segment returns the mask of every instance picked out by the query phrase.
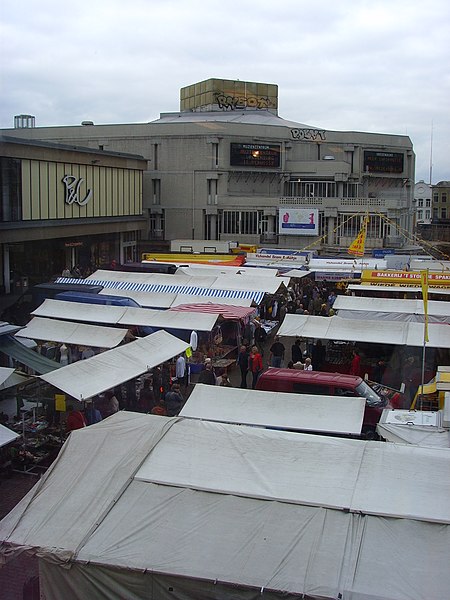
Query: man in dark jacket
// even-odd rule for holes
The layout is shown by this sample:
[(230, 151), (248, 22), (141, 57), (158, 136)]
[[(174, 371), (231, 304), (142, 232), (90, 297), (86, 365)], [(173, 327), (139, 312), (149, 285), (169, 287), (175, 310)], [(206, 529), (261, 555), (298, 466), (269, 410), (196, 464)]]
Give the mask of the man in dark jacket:
[(198, 383), (201, 383), (211, 385), (215, 385), (216, 383), (216, 377), (215, 377), (211, 363), (207, 363), (204, 370), (200, 372), (198, 380)]
[(180, 388), (179, 384), (174, 383), (170, 391), (166, 393), (165, 398), (165, 405), (167, 412), (167, 416), (175, 416), (178, 414), (182, 407), (184, 400), (180, 392)]

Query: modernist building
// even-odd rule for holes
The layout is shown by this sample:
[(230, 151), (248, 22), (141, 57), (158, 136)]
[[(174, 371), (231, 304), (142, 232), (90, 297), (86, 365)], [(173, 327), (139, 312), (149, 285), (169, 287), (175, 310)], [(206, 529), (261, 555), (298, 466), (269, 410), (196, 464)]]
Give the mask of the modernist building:
[(278, 89), (276, 85), (215, 79), (211, 79), (181, 89), (179, 113), (162, 113), (159, 119), (150, 123), (107, 125), (95, 125), (89, 121), (77, 126), (14, 129), (14, 134), (22, 138), (83, 146), (105, 155), (109, 152), (130, 152), (144, 156), (149, 163), (143, 181), (143, 205), (147, 223), (143, 246), (151, 247), (152, 242), (176, 239), (221, 239), (291, 248), (310, 248), (314, 250), (344, 251), (356, 236), (366, 213), (370, 216), (366, 248), (401, 247), (407, 242), (402, 233), (412, 232), (415, 160), (412, 143), (408, 136), (373, 133), (331, 131), (285, 120), (278, 115)]
[(5, 294), (27, 285), (29, 276), (35, 279), (29, 282), (47, 281), (52, 275), (60, 275), (64, 268), (79, 265), (83, 270), (109, 264), (113, 260), (135, 260), (140, 231), (146, 227), (142, 206), (143, 171), (147, 168), (147, 163), (142, 157), (40, 141), (0, 136), (0, 288)]

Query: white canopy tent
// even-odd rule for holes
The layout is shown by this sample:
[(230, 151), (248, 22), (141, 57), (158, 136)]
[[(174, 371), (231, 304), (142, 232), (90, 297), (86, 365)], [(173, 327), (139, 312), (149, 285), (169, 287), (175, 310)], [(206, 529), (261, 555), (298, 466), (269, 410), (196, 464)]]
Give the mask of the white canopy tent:
[[(209, 303), (214, 302), (214, 298), (209, 298), (204, 296), (187, 294), (158, 292), (146, 292), (124, 289), (112, 289), (105, 288), (98, 293), (102, 294), (120, 296), (130, 298), (137, 302), (141, 307), (152, 308), (156, 308), (164, 309), (181, 304), (192, 303)], [(252, 298), (228, 298), (224, 297), (219, 300), (223, 304), (227, 304), (239, 306), (251, 306), (253, 302)]]
[(0, 523), (1, 554), (7, 559), (25, 550), (39, 555), (41, 593), (49, 600), (77, 596), (82, 598), (123, 596), (130, 600), (148, 599), (149, 589), (160, 600), (178, 597), (187, 600), (202, 598), (259, 598), (273, 600), (291, 596), (335, 600), (443, 600), (450, 588), (450, 530), (449, 481), (450, 453), (446, 451), (322, 437), (182, 419), (120, 412), (100, 423), (72, 433), (52, 467), (17, 507)]
[(120, 344), (128, 333), (128, 329), (123, 329), (76, 323), (38, 317), (34, 317), (27, 326), (15, 334), (16, 337), (37, 340), (41, 340), (100, 348), (114, 348)]
[(0, 424), (0, 447), (2, 447), (16, 440), (16, 439), (20, 437), (21, 436), (17, 433), (8, 428), (3, 425)]
[[(287, 314), (278, 332), (278, 336), (316, 338), (324, 340), (333, 340), (377, 343), (423, 347), (424, 325), (420, 323), (373, 320), (344, 319), (339, 316), (327, 317), (305, 315)], [(428, 326), (429, 340), (426, 347), (435, 348), (450, 348), (450, 325), (433, 323)]]
[(156, 366), (184, 352), (190, 345), (164, 331), (159, 331), (150, 335), (84, 360), (76, 362), (52, 372), (41, 376), (42, 379), (80, 401), (85, 400), (141, 375)]
[(4, 367), (0, 367), (0, 386), (4, 384), (12, 375), (13, 374), (15, 369), (13, 368)]
[(393, 410), (385, 409), (377, 426), (377, 431), (379, 435), (389, 442), (398, 443), (411, 444), (417, 446), (445, 448), (450, 448), (450, 430), (442, 425), (443, 415), (442, 411), (437, 411), (433, 412), (423, 411)]
[(217, 265), (197, 264), (199, 265), (189, 264), (191, 265), (182, 266), (177, 269), (177, 273), (182, 273), (191, 277), (209, 275), (213, 273), (217, 276), (220, 275), (241, 275), (260, 276), (277, 277), (277, 270), (259, 268), (248, 268), (244, 266), (240, 267), (232, 266), (234, 267), (224, 265), (222, 266)]
[(253, 425), (270, 428), (331, 433), (360, 435), (361, 431), (365, 406), (365, 398), (337, 397), (284, 393), (211, 386), (197, 383), (179, 414), (184, 417), (219, 422)]
[(92, 323), (104, 323), (116, 325), (151, 327), (165, 329), (175, 329), (205, 331), (212, 331), (219, 315), (208, 314), (196, 312), (187, 312), (183, 315), (176, 313), (170, 313), (166, 311), (154, 310), (143, 308), (126, 307), (80, 303), (50, 299), (46, 299), (43, 304), (33, 311), (33, 315), (52, 318), (67, 319), (74, 321), (88, 321)]
[[(422, 297), (422, 291), (420, 286), (414, 285), (401, 285), (403, 286), (388, 285), (349, 284), (347, 289), (353, 292), (361, 293), (365, 296), (370, 296), (370, 292), (383, 292), (388, 295), (390, 294), (405, 293), (413, 293), (417, 294), (419, 299)], [(450, 289), (444, 288), (434, 287), (430, 284), (428, 291), (428, 295), (441, 295), (450, 296)]]
[[(399, 299), (345, 296), (341, 295), (336, 298), (332, 308), (337, 310), (340, 317), (351, 319), (371, 319), (369, 320), (382, 319), (392, 321), (417, 322), (424, 322), (424, 310), (423, 301), (418, 299)], [(428, 301), (427, 313), (429, 323), (450, 323), (450, 303), (441, 301)]]

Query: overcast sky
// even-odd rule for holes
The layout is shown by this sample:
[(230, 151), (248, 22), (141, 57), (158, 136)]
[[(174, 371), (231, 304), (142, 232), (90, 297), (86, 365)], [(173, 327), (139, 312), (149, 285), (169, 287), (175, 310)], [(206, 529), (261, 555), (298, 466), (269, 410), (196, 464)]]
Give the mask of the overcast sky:
[(97, 124), (147, 122), (158, 118), (160, 113), (179, 111), (179, 88), (212, 77), (274, 83), (279, 85), (279, 115), (290, 120), (330, 130), (357, 131), (405, 134), (412, 139), (416, 155), (416, 179), (430, 180), (430, 160), (432, 147), (432, 183), (450, 179), (450, 0), (323, 0), (319, 2), (299, 0), (244, 2), (209, 2), (194, 0), (1, 0), (0, 7), (0, 44), (1, 85), (0, 128), (13, 127), (15, 114), (35, 114), (37, 126), (74, 125), (90, 119)]

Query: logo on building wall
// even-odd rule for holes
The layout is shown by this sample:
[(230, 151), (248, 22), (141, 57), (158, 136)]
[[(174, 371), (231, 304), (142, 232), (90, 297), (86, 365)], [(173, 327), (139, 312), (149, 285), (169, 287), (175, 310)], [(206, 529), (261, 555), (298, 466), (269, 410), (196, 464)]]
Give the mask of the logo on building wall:
[(215, 100), (221, 110), (234, 110), (247, 109), (245, 108), (264, 110), (262, 109), (276, 108), (275, 102), (268, 96), (239, 96), (227, 95), (223, 93), (216, 92), (214, 95)]
[(312, 129), (291, 129), (291, 135), (293, 139), (300, 140), (314, 141), (318, 140), (325, 141), (326, 139), (326, 132), (322, 130)]
[(66, 191), (65, 202), (70, 205), (76, 202), (79, 206), (83, 206), (88, 203), (92, 196), (92, 190), (87, 190), (86, 196), (82, 200), (80, 193), (80, 188), (85, 179), (80, 178), (70, 175), (65, 175), (62, 181), (65, 185)]

